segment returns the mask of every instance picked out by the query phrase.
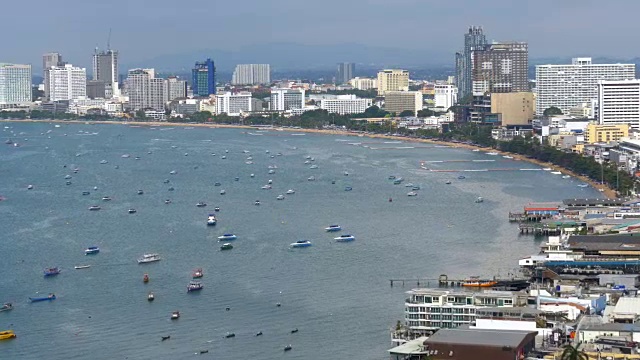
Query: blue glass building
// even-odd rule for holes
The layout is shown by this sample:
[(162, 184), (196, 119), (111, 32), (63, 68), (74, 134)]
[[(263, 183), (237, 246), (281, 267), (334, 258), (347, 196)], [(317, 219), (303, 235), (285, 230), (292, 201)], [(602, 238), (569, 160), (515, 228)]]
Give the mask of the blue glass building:
[(199, 96), (206, 97), (216, 93), (215, 68), (213, 60), (209, 59), (203, 62), (196, 62), (195, 66), (192, 70), (192, 88), (194, 96)]

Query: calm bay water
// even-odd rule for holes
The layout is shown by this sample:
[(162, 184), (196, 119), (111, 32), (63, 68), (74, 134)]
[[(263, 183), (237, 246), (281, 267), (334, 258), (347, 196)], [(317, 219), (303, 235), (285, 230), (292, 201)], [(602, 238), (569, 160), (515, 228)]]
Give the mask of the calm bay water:
[[(363, 138), (277, 132), (246, 133), (236, 129), (174, 128), (136, 128), (123, 125), (63, 125), (3, 122), (0, 137), (0, 204), (0, 264), (5, 271), (0, 280), (0, 302), (14, 302), (14, 311), (0, 313), (0, 330), (15, 329), (18, 339), (0, 342), (0, 359), (185, 359), (204, 349), (204, 358), (307, 359), (343, 358), (386, 359), (390, 345), (389, 328), (403, 316), (404, 287), (389, 288), (388, 278), (437, 278), (442, 272), (452, 277), (507, 275), (517, 267), (517, 258), (536, 252), (539, 245), (532, 237), (517, 236), (517, 226), (507, 222), (507, 214), (532, 201), (553, 201), (569, 197), (598, 197), (599, 191), (577, 187), (578, 182), (542, 171), (465, 172), (466, 179), (457, 179), (458, 173), (431, 172), (420, 169), (421, 161), (465, 160), (469, 162), (424, 163), (432, 169), (537, 169), (535, 165), (465, 150)], [(336, 222), (358, 239), (351, 243), (336, 243), (323, 228)], [(198, 295), (185, 293), (193, 268), (204, 268), (203, 289)], [(391, 183), (389, 175), (400, 176), (422, 188), (417, 197), (407, 197), (408, 187)], [(238, 236), (231, 251), (220, 252), (217, 236), (229, 232)], [(139, 266), (135, 259), (148, 252), (160, 253), (163, 261)], [(56, 292), (57, 301), (29, 304), (27, 298)], [(43, 278), (43, 267), (60, 266), (63, 272), (55, 278)], [(290, 249), (288, 244), (300, 239), (312, 240), (312, 248)], [(206, 227), (206, 218), (219, 205), (218, 226)], [(97, 256), (84, 256), (84, 248), (97, 244), (102, 250)], [(290, 188), (297, 192), (280, 202), (275, 199)], [(310, 169), (304, 157), (313, 156), (318, 169)], [(175, 309), (183, 315), (175, 322), (168, 318)], [(3, 144), (7, 138), (20, 143), (20, 148)], [(145, 299), (150, 290), (157, 296), (152, 304)], [(103, 207), (99, 212), (86, 210), (94, 203)], [(74, 270), (74, 265), (91, 264), (90, 269)], [(272, 178), (273, 190), (260, 189)], [(268, 174), (268, 165), (277, 165), (276, 174)], [(142, 274), (149, 273), (151, 282), (142, 283)], [(207, 202), (208, 208), (195, 207), (198, 201)], [(284, 354), (283, 347), (291, 343), (293, 350)], [(473, 201), (480, 195), (486, 200), (479, 205)], [(112, 202), (101, 202), (102, 196), (112, 196)], [(228, 331), (236, 334), (235, 338), (223, 338)], [(164, 335), (172, 335), (169, 341), (159, 341)], [(250, 155), (254, 164), (244, 163)]]

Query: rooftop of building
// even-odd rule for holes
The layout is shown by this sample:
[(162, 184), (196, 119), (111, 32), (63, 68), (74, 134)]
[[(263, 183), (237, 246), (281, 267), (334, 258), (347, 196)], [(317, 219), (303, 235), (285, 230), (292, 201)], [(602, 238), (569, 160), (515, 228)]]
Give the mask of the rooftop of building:
[(606, 250), (618, 250), (635, 251), (640, 250), (640, 233), (630, 233), (628, 234), (600, 235), (573, 235), (569, 238), (568, 242), (571, 248), (575, 248), (587, 250), (597, 250), (601, 251)]
[(520, 346), (528, 337), (535, 338), (537, 332), (509, 330), (495, 330), (479, 329), (458, 328), (454, 329), (442, 329), (438, 331), (424, 342), (425, 345), (445, 344), (468, 345), (473, 345), (499, 347), (511, 347), (516, 348)]
[(635, 314), (640, 315), (640, 297), (623, 297), (618, 300), (615, 306), (613, 312), (615, 314)]
[(616, 331), (623, 332), (640, 332), (640, 326), (635, 324), (623, 323), (604, 323), (602, 324), (594, 324), (584, 325), (580, 327), (580, 331), (599, 331), (603, 332), (607, 331), (616, 332)]
[(604, 206), (620, 206), (625, 203), (625, 199), (609, 199), (605, 198), (601, 199), (597, 198), (576, 198), (572, 199), (564, 199), (562, 203), (566, 206), (599, 206), (597, 205)]
[(412, 355), (425, 354), (427, 353), (424, 348), (424, 342), (429, 338), (425, 336), (426, 337), (420, 337), (416, 339), (407, 342), (391, 349), (387, 351), (393, 355)]
[(537, 315), (545, 312), (531, 307), (487, 307), (485, 308), (480, 308), (476, 310), (476, 316), (480, 317), (484, 315), (501, 316), (497, 314), (507, 314), (512, 316), (527, 315)]

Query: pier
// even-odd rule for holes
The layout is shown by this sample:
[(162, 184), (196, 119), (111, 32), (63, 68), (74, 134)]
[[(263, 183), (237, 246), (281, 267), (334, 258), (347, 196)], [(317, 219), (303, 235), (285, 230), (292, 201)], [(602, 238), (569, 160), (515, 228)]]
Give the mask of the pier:
[(553, 216), (551, 215), (543, 214), (539, 214), (519, 213), (509, 212), (508, 218), (509, 217), (509, 222), (539, 222), (545, 219), (551, 218)]
[[(427, 287), (427, 288), (432, 287), (432, 285), (442, 288), (449, 288), (462, 287), (464, 283), (468, 282), (470, 279), (449, 279), (447, 275), (441, 274), (438, 279), (428, 278), (403, 278), (389, 279), (391, 288), (395, 286), (393, 285), (400, 284), (403, 288), (405, 284), (413, 286), (413, 285)], [(490, 280), (479, 280), (482, 281), (495, 281), (496, 285), (489, 287), (467, 287), (470, 289), (481, 289), (516, 290), (520, 290), (528, 287), (529, 285), (528, 281), (524, 279), (510, 279), (510, 280), (494, 278)]]
[(520, 223), (519, 228), (520, 234), (531, 234), (537, 236), (557, 236), (561, 234), (562, 227), (557, 226), (553, 225), (542, 224)]

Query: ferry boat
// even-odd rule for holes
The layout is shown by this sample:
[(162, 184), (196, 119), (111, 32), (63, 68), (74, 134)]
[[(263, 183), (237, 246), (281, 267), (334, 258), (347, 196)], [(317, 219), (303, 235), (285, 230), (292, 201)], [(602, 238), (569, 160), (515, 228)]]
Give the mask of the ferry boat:
[(233, 234), (224, 234), (218, 237), (219, 241), (229, 241), (236, 240), (237, 238), (237, 236)]
[(217, 224), (217, 220), (214, 214), (209, 214), (207, 221), (207, 225), (209, 226), (213, 226)]
[(60, 273), (60, 269), (58, 267), (54, 267), (52, 268), (48, 268), (44, 269), (44, 276), (46, 277), (58, 275)]
[(336, 232), (342, 230), (341, 226), (339, 225), (331, 225), (327, 227), (324, 229), (328, 232)]
[(87, 255), (96, 254), (100, 252), (100, 248), (96, 246), (90, 246), (85, 250), (85, 254)]
[(355, 240), (355, 237), (352, 235), (345, 234), (335, 238), (333, 239), (336, 240), (338, 242), (347, 242)]
[(6, 340), (14, 338), (16, 338), (16, 335), (13, 330), (7, 330), (3, 331), (0, 331), (0, 340)]
[(33, 298), (29, 297), (30, 302), (37, 302), (48, 301), (52, 301), (56, 299), (56, 295), (54, 293), (50, 293), (48, 296), (44, 297), (39, 297)]
[(203, 276), (203, 272), (202, 268), (197, 268), (199, 269), (195, 269), (192, 274), (192, 278), (196, 279), (198, 278), (202, 278)]
[(187, 292), (191, 292), (198, 291), (203, 289), (203, 285), (201, 283), (196, 281), (192, 281), (187, 287)]
[(0, 312), (8, 311), (13, 309), (13, 307), (12, 303), (4, 303), (2, 307), (0, 307)]
[(160, 261), (161, 259), (160, 255), (155, 253), (153, 254), (145, 254), (141, 257), (137, 259), (137, 262), (140, 264), (155, 262)]
[(225, 244), (221, 245), (220, 250), (229, 250), (233, 249), (233, 248), (232, 244), (228, 243), (223, 243)]
[(293, 248), (299, 248), (308, 247), (312, 245), (310, 241), (308, 240), (299, 240), (289, 245)]
[(468, 287), (492, 287), (496, 285), (498, 281), (490, 280), (484, 280), (474, 276), (475, 277), (471, 277), (463, 282), (461, 286)]

